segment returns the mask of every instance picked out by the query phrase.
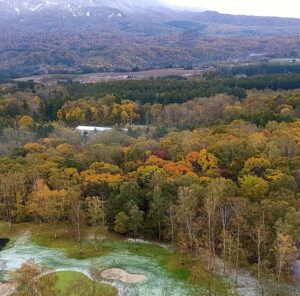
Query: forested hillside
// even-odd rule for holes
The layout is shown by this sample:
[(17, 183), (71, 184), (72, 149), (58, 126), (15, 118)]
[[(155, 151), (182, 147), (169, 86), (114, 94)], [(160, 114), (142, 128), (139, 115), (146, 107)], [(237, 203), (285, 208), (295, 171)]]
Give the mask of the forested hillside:
[(173, 67), (196, 66), (227, 61), (258, 61), (276, 58), (297, 58), (300, 52), (299, 41), (300, 23), (299, 19), (227, 15), (211, 11), (189, 11), (166, 7), (165, 1), (130, 1), (126, 0), (112, 1), (78, 1), (74, 0), (54, 1), (35, 0), (21, 1), (1, 1), (0, 10), (0, 77), (11, 78), (41, 74), (71, 74), (101, 72), (142, 70)]
[[(222, 258), (225, 272), (229, 268), (249, 268), (262, 284), (266, 277), (271, 277), (278, 283), (295, 281), (293, 266), (297, 258), (300, 233), (300, 117), (300, 80), (297, 74), (277, 76), (256, 76), (245, 78), (231, 78), (210, 74), (203, 78), (114, 82), (89, 85), (69, 83), (46, 86), (32, 83), (2, 84), (0, 88), (0, 121), (1, 125), (0, 160), (0, 218), (9, 223), (34, 222), (69, 222), (74, 231), (74, 239), (78, 242), (84, 241), (84, 230), (87, 225), (128, 236), (147, 238), (171, 244), (179, 254), (191, 254), (202, 259), (208, 271), (212, 271), (215, 256)], [(76, 125), (102, 125), (115, 127), (112, 132), (95, 133), (82, 135), (73, 129)], [(192, 274), (194, 280), (202, 280), (195, 265)], [(290, 295), (279, 285), (278, 295)]]

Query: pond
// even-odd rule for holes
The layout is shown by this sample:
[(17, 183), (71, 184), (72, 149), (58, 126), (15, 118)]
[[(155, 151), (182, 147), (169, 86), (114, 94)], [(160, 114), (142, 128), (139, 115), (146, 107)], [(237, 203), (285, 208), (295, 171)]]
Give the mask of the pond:
[(4, 247), (8, 244), (9, 240), (8, 238), (0, 238), (0, 251), (4, 248), (6, 248)]
[(9, 272), (18, 268), (24, 263), (33, 258), (37, 263), (41, 263), (45, 264), (56, 271), (77, 271), (89, 276), (92, 267), (101, 270), (112, 268), (120, 268), (125, 270), (130, 273), (145, 275), (145, 280), (139, 283), (131, 284), (127, 284), (117, 280), (105, 281), (118, 289), (120, 295), (132, 296), (137, 295), (176, 296), (193, 295), (195, 291), (193, 287), (186, 282), (175, 279), (162, 268), (159, 265), (151, 256), (136, 255), (129, 253), (126, 249), (122, 250), (121, 248), (116, 252), (112, 252), (106, 255), (99, 257), (87, 259), (76, 259), (68, 258), (66, 254), (61, 250), (42, 247), (34, 244), (28, 239), (16, 241), (13, 247), (0, 252), (0, 261), (5, 263), (3, 275), (7, 278)]

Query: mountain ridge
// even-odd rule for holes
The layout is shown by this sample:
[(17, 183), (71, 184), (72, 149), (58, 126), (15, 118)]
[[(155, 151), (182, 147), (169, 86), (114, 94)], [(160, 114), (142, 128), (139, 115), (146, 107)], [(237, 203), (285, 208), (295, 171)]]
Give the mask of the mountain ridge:
[(134, 69), (149, 69), (167, 67), (180, 67), (188, 65), (203, 65), (207, 63), (227, 61), (245, 61), (257, 59), (300, 57), (300, 19), (269, 17), (231, 15), (210, 11), (194, 11), (175, 9), (165, 4), (162, 0), (150, 1), (117, 0), (113, 1), (103, 0), (0, 0), (0, 39), (0, 74), (16, 77), (48, 73), (83, 73), (99, 71), (130, 71)]
[(168, 7), (168, 5), (158, 0), (151, 1), (147, 0), (140, 0), (139, 2), (131, 0), (116, 0), (112, 1), (106, 0), (2, 0), (0, 3), (0, 14), (22, 15), (27, 14), (31, 14), (37, 12), (53, 10), (63, 10), (68, 11), (74, 14), (75, 11), (89, 8), (90, 9), (101, 7), (108, 7), (121, 10), (125, 12), (136, 12), (142, 9), (151, 8)]

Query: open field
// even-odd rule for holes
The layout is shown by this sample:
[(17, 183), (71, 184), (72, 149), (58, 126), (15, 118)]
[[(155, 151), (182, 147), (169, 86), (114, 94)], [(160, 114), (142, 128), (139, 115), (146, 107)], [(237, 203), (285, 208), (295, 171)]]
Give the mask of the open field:
[(279, 64), (283, 65), (288, 64), (300, 64), (300, 59), (296, 58), (274, 58), (276, 59), (272, 59), (268, 62), (275, 64)]
[(56, 284), (56, 288), (60, 291), (62, 296), (68, 295), (69, 296), (74, 296), (78, 295), (78, 289), (83, 290), (83, 288), (85, 292), (89, 291), (94, 292), (94, 296), (117, 296), (117, 290), (108, 284), (96, 282), (95, 283), (86, 276), (81, 273), (70, 271), (62, 271), (60, 272), (56, 272), (57, 279)]
[(56, 74), (42, 75), (32, 76), (15, 79), (17, 81), (33, 81), (38, 83), (53, 84), (59, 81), (63, 81), (70, 80), (82, 83), (95, 83), (104, 81), (125, 80), (137, 80), (153, 78), (161, 77), (174, 76), (180, 76), (185, 77), (196, 76), (210, 70), (210, 68), (207, 69), (203, 68), (197, 68), (190, 70), (186, 70), (183, 68), (171, 68), (167, 69), (161, 69), (151, 70), (136, 72), (112, 72), (94, 73), (77, 75), (69, 74)]
[[(126, 237), (107, 235), (105, 239), (99, 242), (98, 251), (95, 251), (93, 239), (90, 239), (90, 228), (86, 229), (81, 251), (65, 223), (56, 225), (57, 238), (54, 237), (54, 228), (47, 224), (27, 224), (13, 225), (10, 229), (4, 224), (0, 224), (0, 235), (11, 238), (14, 242), (0, 253), (0, 260), (6, 260), (8, 270), (13, 270), (31, 258), (35, 259), (37, 263), (44, 263), (55, 271), (79, 272), (88, 277), (91, 273), (91, 266), (99, 271), (111, 268), (119, 268), (131, 274), (142, 274), (146, 277), (144, 281), (130, 285), (117, 280), (109, 280), (109, 284), (118, 289), (120, 295), (146, 295), (142, 293), (155, 291), (156, 295), (170, 295), (163, 293), (172, 291), (172, 295), (193, 295), (199, 291), (206, 293), (208, 286), (208, 274), (201, 260), (197, 263), (197, 271), (195, 275), (192, 266), (196, 263), (195, 259), (186, 254), (182, 261), (177, 253), (156, 244), (129, 241)], [(214, 289), (219, 296), (233, 295), (231, 287), (218, 277), (214, 279)], [(63, 287), (67, 286), (64, 273), (59, 285)], [(122, 294), (126, 290), (130, 294)], [(200, 274), (200, 278), (194, 278)], [(22, 233), (26, 234), (22, 238)]]

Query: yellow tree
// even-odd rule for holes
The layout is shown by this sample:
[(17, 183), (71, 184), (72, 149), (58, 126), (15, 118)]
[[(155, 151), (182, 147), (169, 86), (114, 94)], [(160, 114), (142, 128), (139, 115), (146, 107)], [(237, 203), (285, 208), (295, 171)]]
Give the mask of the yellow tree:
[(12, 277), (17, 285), (17, 291), (13, 294), (16, 296), (55, 296), (59, 294), (59, 291), (55, 288), (55, 284), (57, 280), (56, 275), (50, 269), (45, 266), (40, 265), (36, 264), (34, 260), (30, 260), (23, 264), (19, 269), (12, 273)]
[(259, 177), (263, 176), (263, 175), (267, 168), (269, 168), (271, 164), (270, 163), (268, 160), (262, 157), (251, 157), (245, 162), (244, 169), (246, 173), (252, 173), (258, 176)]
[(24, 145), (24, 148), (30, 152), (31, 153), (39, 153), (43, 151), (44, 150), (44, 146), (38, 143), (26, 143), (28, 144)]
[(202, 149), (199, 153), (198, 158), (198, 163), (204, 173), (211, 172), (217, 168), (217, 159), (213, 154), (208, 152), (206, 149)]
[(69, 204), (68, 192), (65, 190), (50, 190), (43, 180), (39, 179), (35, 183), (33, 190), (30, 196), (28, 201), (27, 206), (28, 213), (37, 219), (44, 221), (58, 222), (64, 215)]
[(57, 152), (63, 156), (67, 157), (68, 156), (72, 155), (74, 153), (73, 149), (71, 145), (66, 143), (65, 143), (58, 145), (56, 148)]
[(296, 246), (294, 244), (292, 239), (290, 235), (285, 234), (278, 232), (274, 247), (276, 256), (276, 264), (277, 284), (276, 295), (278, 295), (278, 285), (280, 282), (281, 275), (284, 268), (289, 266), (290, 267), (292, 263), (296, 260), (298, 254)]
[(19, 122), (21, 127), (24, 128), (32, 128), (34, 125), (34, 120), (30, 117), (31, 116), (25, 115), (21, 117)]
[(121, 113), (121, 118), (123, 125), (126, 125), (127, 124), (130, 117), (129, 116), (125, 110), (124, 109)]
[(127, 124), (128, 122), (132, 125), (134, 121), (136, 121), (140, 119), (140, 116), (137, 111), (138, 107), (139, 106), (135, 103), (131, 101), (125, 100), (127, 101), (122, 101), (121, 108), (123, 110), (121, 113), (121, 117), (124, 123), (124, 119)]

